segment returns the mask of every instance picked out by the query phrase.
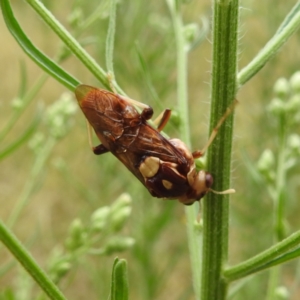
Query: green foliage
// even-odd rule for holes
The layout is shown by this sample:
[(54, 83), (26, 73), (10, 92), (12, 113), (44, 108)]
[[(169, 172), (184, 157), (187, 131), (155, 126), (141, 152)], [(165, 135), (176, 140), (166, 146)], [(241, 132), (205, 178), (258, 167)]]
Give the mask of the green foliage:
[(128, 287), (127, 268), (127, 264), (125, 260), (120, 259), (116, 258), (114, 262), (112, 274), (111, 286), (111, 290), (110, 299), (113, 300), (125, 300), (129, 299), (128, 294)]
[[(253, 0), (243, 3), (249, 10), (241, 10), (238, 1), (214, 1), (212, 18), (209, 11), (212, 3), (168, 0), (163, 4), (158, 1), (86, 1), (62, 2), (27, 0), (26, 4), (13, 2), (13, 10), (8, 0), (0, 0), (2, 12), (7, 27), (23, 51), (45, 72), (33, 82), (32, 78), (37, 77), (32, 62), (21, 63), (19, 90), (14, 79), (3, 76), (3, 86), (0, 136), (1, 178), (3, 182), (0, 197), (2, 208), (0, 235), (1, 241), (25, 268), (16, 268), (15, 259), (8, 259), (2, 254), (0, 299), (45, 299), (24, 270), (28, 271), (38, 285), (53, 299), (82, 299), (139, 299), (212, 299), (225, 299), (228, 290), (228, 297), (236, 299), (287, 299), (295, 293), (291, 286), (299, 284), (295, 266), (291, 264), (287, 267), (282, 264), (299, 257), (299, 170), (300, 74), (296, 63), (299, 53), (289, 54), (290, 49), (299, 49), (298, 41), (291, 40), (286, 47), (281, 48), (297, 30), (300, 23), (300, 4), (275, 4), (271, 1), (261, 2), (255, 11)], [(199, 140), (201, 125), (207, 123), (204, 101), (198, 100), (211, 98), (210, 132), (236, 96), (239, 101), (236, 130), (240, 145), (234, 152), (233, 166), (239, 165), (230, 184), (231, 168), (233, 117), (228, 118), (208, 152), (207, 158), (197, 162), (197, 167), (207, 169), (214, 175), (214, 189), (221, 190), (233, 187), (238, 191), (230, 203), (227, 196), (210, 194), (204, 201), (201, 219), (198, 204), (183, 210), (176, 201), (154, 200), (135, 178), (109, 154), (96, 158), (89, 154), (83, 118), (70, 94), (66, 94), (56, 82), (46, 83), (49, 75), (72, 92), (79, 81), (96, 86), (101, 85), (149, 104), (157, 111), (169, 106), (175, 111), (171, 128), (165, 129), (195, 148), (202, 148)], [(29, 21), (38, 22), (37, 14), (48, 25), (47, 30), (37, 22), (32, 28), (25, 26)], [(213, 53), (209, 47), (210, 29), (207, 20), (212, 20)], [(238, 57), (238, 33), (245, 34), (241, 41), (242, 55)], [(126, 260), (117, 258), (112, 262), (112, 256), (125, 250)], [(11, 55), (9, 69), (16, 73), (15, 56)], [(211, 94), (202, 82), (211, 80)], [(270, 275), (263, 278), (258, 272), (267, 269)], [(274, 13), (267, 18), (271, 6)], [(229, 204), (233, 209), (229, 220)], [(208, 59), (212, 60), (212, 66), (206, 65)], [(237, 64), (245, 66), (239, 72)], [(10, 271), (15, 281), (9, 281)], [(212, 79), (207, 74), (211, 67)], [(13, 44), (11, 52), (19, 47)], [(259, 21), (259, 30), (254, 28)], [(27, 10), (30, 5), (34, 12)]]

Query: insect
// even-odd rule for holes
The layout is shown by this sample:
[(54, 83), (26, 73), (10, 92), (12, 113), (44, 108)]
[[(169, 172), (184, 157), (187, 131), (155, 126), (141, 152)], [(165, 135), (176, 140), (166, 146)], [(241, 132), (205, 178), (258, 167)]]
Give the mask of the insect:
[[(211, 174), (203, 170), (197, 171), (195, 165), (194, 159), (200, 157), (215, 137), (217, 131), (231, 110), (229, 109), (222, 118), (210, 138), (207, 146), (201, 151), (191, 152), (180, 139), (168, 139), (159, 134), (167, 123), (171, 113), (171, 110), (165, 110), (156, 130), (147, 121), (152, 118), (153, 112), (151, 107), (121, 95), (87, 85), (79, 85), (74, 91), (80, 107), (89, 123), (93, 128), (101, 144), (93, 148), (93, 152), (98, 155), (110, 152), (120, 160), (139, 180), (149, 191), (151, 195), (158, 198), (175, 199), (186, 205), (190, 205), (199, 200), (208, 192), (212, 191), (213, 178)], [(219, 193), (225, 194), (235, 192), (231, 189)], [(142, 108), (142, 113), (138, 112), (135, 106)]]

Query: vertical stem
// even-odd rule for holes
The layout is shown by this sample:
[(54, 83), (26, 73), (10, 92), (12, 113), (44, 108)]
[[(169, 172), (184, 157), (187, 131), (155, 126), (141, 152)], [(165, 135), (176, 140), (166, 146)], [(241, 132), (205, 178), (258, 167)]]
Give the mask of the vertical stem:
[(287, 122), (286, 117), (283, 113), (279, 120), (279, 130), (278, 134), (279, 138), (279, 146), (277, 167), (276, 176), (276, 187), (275, 210), (275, 222), (274, 227), (276, 242), (280, 241), (285, 238), (286, 232), (285, 234), (284, 217), (284, 204), (285, 198), (284, 191), (286, 183), (286, 173), (285, 162), (286, 148)]
[(114, 78), (113, 58), (114, 47), (114, 43), (116, 27), (116, 0), (111, 0), (110, 5), (109, 24), (107, 36), (106, 41), (106, 53), (105, 57), (106, 59), (106, 66), (108, 73), (109, 71)]
[(38, 93), (40, 89), (46, 81), (49, 75), (43, 74), (37, 80), (33, 87), (26, 93), (22, 99), (22, 108), (19, 109), (14, 111), (9, 121), (5, 124), (0, 133), (0, 142), (4, 139), (13, 127), (17, 122), (22, 114), (27, 108), (35, 98), (36, 94)]
[(266, 300), (271, 300), (276, 299), (275, 296), (276, 288), (278, 287), (278, 283), (280, 274), (280, 266), (276, 266), (269, 270), (268, 287), (266, 298)]
[[(214, 5), (213, 28), (213, 52), (212, 75), (212, 85), (211, 96), (212, 100), (211, 109), (210, 133), (216, 125), (218, 121), (232, 102), (235, 97), (236, 90), (237, 54), (238, 24), (239, 0), (215, 0)], [(201, 298), (203, 300), (212, 300), (225, 299), (227, 290), (227, 285), (222, 276), (222, 272), (227, 262), (228, 242), (228, 199), (228, 195), (222, 196), (211, 193), (209, 193), (203, 203), (203, 256)], [(221, 191), (230, 187), (230, 172), (233, 123), (233, 116), (231, 115), (220, 129), (217, 137), (208, 150), (208, 169), (214, 177), (215, 181), (213, 188)]]
[[(276, 187), (275, 197), (273, 198), (274, 204), (274, 242), (278, 242), (284, 239), (286, 235), (284, 221), (285, 192), (286, 178), (286, 170), (285, 166), (286, 156), (286, 149), (287, 123), (286, 116), (284, 113), (279, 117), (278, 140), (279, 145), (277, 162), (276, 179), (275, 183)], [(266, 299), (270, 300), (274, 299), (275, 293), (280, 281), (280, 271), (281, 267), (280, 265), (271, 269), (269, 273), (268, 290)]]
[(51, 154), (54, 147), (57, 142), (57, 140), (52, 137), (49, 137), (45, 144), (43, 148), (36, 157), (34, 164), (30, 173), (27, 181), (23, 189), (19, 198), (16, 202), (15, 206), (7, 221), (7, 226), (11, 228), (14, 226), (20, 215), (22, 211), (28, 202), (30, 197), (37, 185), (37, 182), (39, 178), (47, 160)]
[[(185, 44), (183, 32), (183, 26), (179, 8), (178, 6), (174, 25), (178, 28), (175, 30), (177, 49), (177, 69), (178, 75), (177, 82), (178, 104), (182, 120), (180, 131), (182, 140), (186, 143), (189, 148), (191, 148), (190, 136), (189, 121), (188, 102), (187, 79), (187, 54), (185, 50)], [(195, 229), (195, 222), (199, 208), (198, 204), (189, 207), (185, 207), (185, 211), (187, 222), (187, 235), (191, 266), (194, 290), (196, 299), (200, 299), (200, 276), (201, 261), (200, 254), (201, 246), (199, 233)]]
[[(175, 33), (177, 57), (177, 88), (178, 106), (180, 113), (182, 122), (181, 125), (181, 138), (190, 149), (190, 138), (189, 121), (188, 104), (187, 75), (187, 54), (185, 47), (184, 27), (181, 16), (180, 7), (180, 1), (174, 0), (167, 0), (171, 14)], [(200, 299), (200, 293), (201, 255), (201, 237), (195, 227), (195, 221), (199, 210), (199, 206), (194, 204), (193, 206), (187, 207), (185, 209), (187, 224), (187, 231), (188, 243), (191, 265), (193, 284), (196, 299)]]

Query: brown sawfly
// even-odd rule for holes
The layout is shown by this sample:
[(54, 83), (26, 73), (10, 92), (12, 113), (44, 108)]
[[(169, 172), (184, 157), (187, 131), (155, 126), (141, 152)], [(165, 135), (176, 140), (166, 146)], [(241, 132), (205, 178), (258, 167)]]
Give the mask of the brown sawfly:
[[(160, 132), (168, 122), (171, 114), (171, 110), (165, 110), (156, 129), (147, 122), (153, 115), (152, 107), (121, 95), (105, 90), (86, 85), (79, 85), (74, 91), (80, 107), (89, 123), (93, 128), (101, 143), (93, 148), (93, 152), (98, 155), (110, 152), (122, 162), (148, 190), (153, 197), (169, 199), (177, 199), (185, 205), (190, 205), (199, 200), (208, 192), (212, 191), (213, 178), (211, 174), (203, 170), (197, 171), (195, 165), (194, 158), (201, 157), (216, 135), (218, 129), (231, 112), (233, 107), (228, 108), (211, 135), (207, 144), (202, 151), (191, 152), (180, 139), (167, 139)], [(231, 189), (215, 193), (227, 194), (235, 191)], [(135, 106), (140, 107), (142, 111), (138, 112)]]

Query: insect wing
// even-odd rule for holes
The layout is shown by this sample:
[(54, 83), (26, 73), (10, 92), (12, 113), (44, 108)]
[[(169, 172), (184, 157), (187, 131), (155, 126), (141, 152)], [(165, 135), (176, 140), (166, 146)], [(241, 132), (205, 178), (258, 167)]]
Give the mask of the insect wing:
[(111, 152), (144, 184), (143, 178), (138, 169), (141, 159), (140, 153), (129, 151), (126, 150), (134, 143), (139, 130), (139, 126), (141, 122), (140, 115), (133, 106), (111, 92), (86, 85), (79, 85), (75, 90), (75, 94), (79, 104), (86, 118), (93, 128), (96, 134), (103, 145), (107, 149)]
[(115, 142), (122, 136), (127, 123), (131, 122), (131, 124), (138, 123), (140, 116), (134, 107), (119, 97), (119, 96), (108, 91), (96, 88), (86, 85), (79, 85), (75, 91), (76, 97), (81, 108), (87, 119), (93, 128), (98, 137), (105, 147), (111, 151), (116, 147)]
[[(85, 85), (81, 85), (76, 88), (75, 93), (79, 104), (82, 110), (104, 147), (110, 151), (151, 191), (145, 182), (145, 178), (141, 173), (139, 167), (147, 157), (155, 157), (162, 163), (160, 173), (167, 175), (168, 170), (162, 171), (166, 163), (175, 163), (178, 167), (179, 172), (185, 174), (189, 171), (190, 163), (182, 152), (172, 143), (161, 135), (157, 130), (150, 126), (144, 118), (137, 111), (133, 105), (119, 96), (108, 91), (99, 89)], [(158, 193), (154, 193), (156, 197), (163, 196)], [(158, 183), (152, 183), (156, 186)]]
[(177, 163), (185, 163), (185, 159), (179, 151), (170, 143), (168, 139), (164, 138), (158, 131), (146, 123), (147, 124), (141, 124), (139, 128), (139, 132), (137, 137), (134, 142), (130, 145), (129, 150), (139, 155), (144, 155), (157, 157), (162, 160), (165, 161)]

